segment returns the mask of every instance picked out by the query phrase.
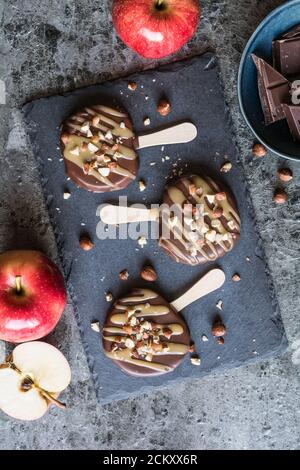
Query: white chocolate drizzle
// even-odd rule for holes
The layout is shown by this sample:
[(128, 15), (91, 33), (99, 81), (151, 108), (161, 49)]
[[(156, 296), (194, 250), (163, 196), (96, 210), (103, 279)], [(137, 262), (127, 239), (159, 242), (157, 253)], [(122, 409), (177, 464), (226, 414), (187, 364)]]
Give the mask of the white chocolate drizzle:
[[(116, 174), (131, 179), (135, 179), (136, 175), (126, 168), (123, 161), (133, 161), (137, 159), (137, 155), (133, 148), (126, 145), (126, 140), (135, 138), (134, 133), (125, 124), (121, 125), (115, 118), (127, 118), (127, 115), (109, 107), (98, 105), (99, 106), (87, 107), (78, 113), (70, 117), (64, 124), (64, 133), (68, 133), (68, 137), (64, 143), (64, 158), (82, 169), (82, 171), (98, 180), (102, 183), (112, 188), (117, 185), (110, 180), (110, 174)], [(108, 176), (101, 174), (101, 168), (109, 168)]]
[(105, 350), (105, 354), (110, 358), (114, 360), (129, 363), (135, 366), (146, 368), (163, 373), (173, 370), (174, 366), (159, 363), (158, 358), (165, 355), (176, 356), (184, 356), (189, 350), (189, 346), (185, 344), (168, 341), (171, 337), (181, 336), (184, 332), (184, 327), (179, 323), (175, 323), (165, 324), (147, 320), (147, 317), (153, 317), (157, 316), (161, 317), (170, 313), (170, 308), (166, 305), (156, 304), (157, 294), (149, 289), (138, 289), (133, 292), (132, 295), (124, 297), (117, 302), (114, 307), (113, 313), (110, 317), (110, 322), (113, 325), (106, 325), (103, 329), (103, 339), (111, 344), (111, 351)]
[[(175, 256), (178, 261), (187, 260), (192, 260), (191, 264), (199, 264), (198, 255), (202, 256), (207, 261), (215, 261), (220, 255), (220, 250), (216, 247), (220, 246), (224, 253), (230, 251), (234, 245), (234, 237), (240, 235), (240, 220), (239, 215), (228, 199), (227, 194), (225, 198), (221, 200), (217, 199), (216, 195), (220, 194), (221, 190), (217, 184), (210, 178), (204, 178), (195, 175), (188, 178), (181, 178), (177, 184), (169, 186), (166, 191), (171, 202), (170, 206), (175, 204), (181, 216), (176, 218), (176, 223), (172, 224), (169, 220), (162, 219), (163, 226), (167, 223), (170, 231), (173, 237), (165, 237), (162, 235), (160, 239), (160, 245)], [(203, 208), (199, 220), (193, 222), (193, 226), (185, 223), (184, 204), (192, 204), (193, 206)], [(217, 210), (222, 212), (222, 215), (218, 217), (214, 216)], [(178, 186), (183, 186), (184, 190)], [(176, 236), (179, 232), (180, 236)]]

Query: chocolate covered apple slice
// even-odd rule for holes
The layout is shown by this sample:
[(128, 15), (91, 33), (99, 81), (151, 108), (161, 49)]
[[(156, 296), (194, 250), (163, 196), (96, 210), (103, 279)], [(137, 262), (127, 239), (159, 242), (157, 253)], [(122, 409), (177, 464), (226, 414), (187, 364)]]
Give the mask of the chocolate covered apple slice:
[(179, 312), (188, 305), (222, 286), (225, 280), (225, 274), (219, 269), (214, 269), (207, 274), (182, 296), (170, 304), (160, 295), (149, 289), (135, 289), (126, 296), (117, 301), (107, 316), (103, 330), (103, 345), (106, 356), (113, 360), (119, 367), (129, 374), (137, 376), (160, 375), (173, 371), (183, 360), (190, 348), (190, 333), (185, 321)]
[(124, 189), (136, 178), (138, 167), (138, 160), (137, 149), (160, 145), (189, 142), (196, 137), (197, 131), (194, 125), (190, 123), (182, 123), (157, 132), (138, 136), (134, 132), (132, 122), (128, 114), (123, 110), (99, 104), (81, 109), (68, 118), (62, 125), (61, 134), (61, 144), (67, 172), (70, 178), (79, 186), (90, 191), (100, 193)]
[(47, 411), (50, 404), (54, 404), (60, 407), (65, 408), (64, 404), (58, 401), (58, 397), (61, 392), (66, 389), (70, 382), (71, 378), (71, 373), (69, 365), (66, 359), (61, 352), (52, 345), (42, 342), (37, 341), (22, 344), (17, 346), (11, 355), (4, 364), (0, 365), (0, 409), (11, 417), (22, 420), (31, 421), (41, 418)]
[(161, 233), (159, 244), (175, 261), (194, 266), (208, 262), (214, 261), (223, 256), (234, 248), (240, 237), (240, 218), (235, 200), (231, 193), (211, 178), (203, 175), (192, 175), (188, 177), (183, 177), (166, 187), (163, 200), (164, 207), (170, 207), (170, 212), (161, 213)]
[(234, 248), (240, 237), (240, 218), (235, 200), (230, 191), (209, 177), (202, 175), (191, 175), (179, 179), (166, 187), (162, 204), (159, 209), (144, 209), (121, 207), (106, 205), (100, 210), (100, 217), (105, 224), (117, 224), (160, 220), (160, 235), (159, 244), (175, 261), (194, 266), (208, 262), (214, 261), (223, 256)]

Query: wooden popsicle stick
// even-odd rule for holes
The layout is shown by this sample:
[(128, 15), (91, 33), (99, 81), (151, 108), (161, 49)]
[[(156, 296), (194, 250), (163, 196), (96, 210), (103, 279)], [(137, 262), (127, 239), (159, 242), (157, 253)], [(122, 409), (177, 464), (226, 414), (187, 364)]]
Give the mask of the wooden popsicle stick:
[(191, 123), (188, 122), (184, 123), (178, 124), (162, 130), (148, 134), (140, 135), (138, 138), (138, 144), (137, 148), (140, 149), (155, 146), (167, 145), (170, 144), (185, 143), (189, 142), (195, 139), (197, 135), (197, 129), (195, 125)]
[(127, 224), (135, 222), (141, 222), (154, 221), (159, 218), (159, 209), (140, 209), (142, 208), (116, 206), (107, 204), (100, 209), (100, 215), (102, 222), (108, 225)]
[(225, 281), (225, 276), (224, 272), (220, 269), (214, 269), (209, 272), (203, 277), (191, 288), (183, 295), (179, 298), (173, 301), (170, 305), (177, 311), (181, 311), (187, 306), (221, 287)]

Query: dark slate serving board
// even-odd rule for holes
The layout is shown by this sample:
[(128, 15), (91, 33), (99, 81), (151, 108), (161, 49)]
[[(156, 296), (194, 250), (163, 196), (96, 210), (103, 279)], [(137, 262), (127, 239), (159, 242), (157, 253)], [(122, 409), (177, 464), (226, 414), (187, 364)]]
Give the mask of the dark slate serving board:
[[(55, 231), (68, 285), (100, 402), (105, 403), (146, 392), (187, 379), (202, 376), (210, 372), (236, 366), (282, 352), (287, 343), (278, 307), (256, 230), (251, 204), (241, 169), (237, 162), (237, 153), (233, 143), (230, 121), (222, 90), (217, 61), (211, 53), (121, 79), (81, 89), (66, 94), (36, 100), (25, 105), (24, 114), (35, 153), (38, 159), (47, 204)], [(117, 202), (119, 196), (127, 195), (130, 203), (160, 203), (166, 181), (171, 178), (174, 171), (196, 172), (205, 167), (219, 178), (225, 154), (233, 164), (233, 170), (220, 178), (231, 187), (237, 198), (242, 221), (242, 235), (238, 246), (217, 263), (196, 267), (188, 267), (175, 262), (159, 249), (156, 240), (149, 241), (146, 247), (141, 249), (135, 240), (99, 240), (96, 236), (96, 227), (98, 222), (97, 207), (104, 202)], [(136, 378), (128, 376), (104, 356), (100, 335), (91, 330), (90, 323), (97, 318), (102, 325), (109, 307), (104, 292), (111, 291), (115, 298), (125, 293), (133, 285), (144, 286), (138, 274), (145, 262), (153, 263), (158, 273), (158, 282), (151, 286), (159, 291), (170, 301), (179, 296), (211, 267), (219, 266), (226, 272), (227, 280), (223, 288), (186, 308), (183, 313), (202, 360), (201, 367), (192, 366), (188, 357), (174, 372), (160, 377)], [(103, 195), (86, 192), (67, 180), (59, 148), (59, 127), (62, 121), (77, 108), (86, 103), (96, 103), (108, 98), (124, 106), (131, 115), (137, 132), (144, 132), (144, 118), (149, 115), (152, 129), (181, 120), (189, 120), (195, 123), (200, 131), (197, 139), (189, 144), (146, 149), (139, 152), (141, 165), (138, 179), (127, 190)], [(228, 330), (224, 346), (219, 346), (210, 334), (212, 321), (219, 312), (215, 305), (220, 298), (224, 303), (223, 317)], [(160, 117), (156, 109), (158, 100), (164, 92), (169, 98), (174, 111), (166, 118)], [(93, 236), (96, 245), (93, 251), (85, 252), (78, 245), (79, 236), (85, 230)], [(119, 280), (118, 273), (126, 268), (130, 271), (130, 279), (126, 283)], [(135, 80), (139, 84), (137, 92), (129, 92), (127, 85), (129, 80)], [(139, 177), (147, 181), (147, 190), (141, 194), (138, 185)], [(241, 282), (233, 283), (230, 277), (237, 272), (241, 274)], [(69, 188), (72, 195), (68, 201), (63, 199), (64, 188)], [(204, 333), (209, 337), (208, 343), (200, 340)]]

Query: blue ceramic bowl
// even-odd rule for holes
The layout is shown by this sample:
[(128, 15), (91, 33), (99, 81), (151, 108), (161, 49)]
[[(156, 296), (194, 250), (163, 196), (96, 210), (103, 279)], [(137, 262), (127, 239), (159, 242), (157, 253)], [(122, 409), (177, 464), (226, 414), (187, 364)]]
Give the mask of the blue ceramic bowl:
[(258, 140), (264, 144), (267, 148), (276, 154), (284, 158), (293, 160), (300, 161), (300, 142), (295, 142), (292, 137), (286, 121), (280, 121), (269, 126), (265, 126), (263, 113), (258, 92), (257, 81), (257, 71), (251, 56), (254, 53), (272, 65), (272, 41), (296, 25), (300, 23), (300, 0), (291, 0), (276, 9), (263, 20), (248, 42), (242, 57), (240, 65), (238, 81), (238, 93), (241, 111), (247, 123)]

